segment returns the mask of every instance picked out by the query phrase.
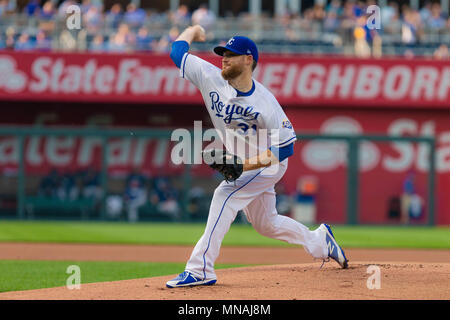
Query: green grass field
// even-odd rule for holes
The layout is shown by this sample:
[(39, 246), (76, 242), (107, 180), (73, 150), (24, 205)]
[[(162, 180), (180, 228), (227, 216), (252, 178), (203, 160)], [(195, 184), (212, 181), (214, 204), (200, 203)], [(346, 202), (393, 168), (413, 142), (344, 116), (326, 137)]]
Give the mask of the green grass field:
[[(178, 273), (185, 269), (185, 263), (155, 263), (133, 262), (114, 262), (70, 261), (37, 261), (15, 260), (0, 260), (0, 292), (37, 289), (65, 286), (67, 280), (72, 273), (67, 271), (69, 266), (74, 265), (78, 266), (80, 269), (81, 284), (98, 282), (145, 278)], [(215, 269), (243, 266), (244, 265), (218, 264)]]
[[(143, 223), (136, 224), (96, 222), (90, 222), (12, 221), (1, 221), (0, 226), (0, 242), (50, 242), (73, 243), (97, 243), (136, 244), (181, 245), (194, 245), (203, 233), (204, 224)], [(333, 233), (341, 245), (347, 248), (416, 248), (439, 249), (450, 249), (450, 227), (394, 226), (344, 226), (334, 225)], [(286, 243), (261, 236), (249, 225), (233, 224), (225, 237), (223, 246), (289, 246)]]
[[(30, 242), (128, 244), (187, 245), (193, 247), (204, 231), (204, 224), (141, 223), (137, 224), (96, 222), (12, 221), (0, 221), (0, 242)], [(69, 275), (65, 271), (70, 264), (79, 265), (82, 271), (81, 279), (82, 283), (123, 280), (180, 273), (184, 269), (184, 263), (159, 263), (60, 261), (36, 261), (0, 260), (0, 292), (64, 286)], [(450, 227), (366, 226), (337, 226), (332, 226), (336, 239), (344, 248), (393, 248), (450, 249)], [(261, 236), (249, 225), (233, 224), (224, 239), (223, 246), (289, 246), (289, 244)], [(218, 268), (238, 267), (243, 265), (217, 265)]]

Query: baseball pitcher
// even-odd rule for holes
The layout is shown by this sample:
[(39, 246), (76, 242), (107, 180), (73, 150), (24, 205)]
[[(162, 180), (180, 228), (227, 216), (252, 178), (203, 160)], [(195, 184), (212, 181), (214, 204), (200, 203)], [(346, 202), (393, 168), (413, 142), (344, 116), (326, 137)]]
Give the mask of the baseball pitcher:
[[(288, 159), (294, 152), (295, 132), (293, 127), (277, 100), (263, 85), (251, 77), (259, 58), (257, 47), (251, 39), (241, 36), (233, 36), (225, 46), (216, 46), (213, 51), (222, 57), (222, 69), (188, 52), (192, 41), (205, 41), (205, 31), (201, 26), (195, 25), (184, 30), (172, 45), (170, 57), (180, 70), (180, 76), (190, 81), (200, 90), (213, 124), (221, 139), (226, 150), (215, 149), (203, 151), (204, 161), (223, 175), (224, 179), (214, 192), (204, 233), (197, 243), (183, 272), (176, 278), (165, 283), (168, 288), (198, 285), (211, 285), (218, 281), (213, 267), (223, 240), (239, 210), (243, 210), (249, 222), (262, 235), (302, 246), (313, 257), (326, 261), (331, 257), (343, 268), (347, 268), (348, 262), (344, 252), (336, 242), (329, 226), (323, 223), (316, 230), (311, 230), (295, 220), (277, 213), (274, 186), (284, 175), (288, 166)], [(247, 148), (235, 148), (239, 142), (244, 142)], [(250, 138), (255, 136), (259, 138), (255, 141)]]

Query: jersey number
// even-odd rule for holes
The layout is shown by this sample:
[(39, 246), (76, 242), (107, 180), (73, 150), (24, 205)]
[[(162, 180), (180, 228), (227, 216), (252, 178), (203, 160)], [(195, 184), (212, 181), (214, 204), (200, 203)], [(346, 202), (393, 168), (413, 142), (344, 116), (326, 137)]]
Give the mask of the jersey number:
[[(245, 123), (241, 123), (237, 125), (240, 127), (241, 127), (241, 128), (244, 132), (244, 134), (246, 134), (249, 128), (249, 125)], [(256, 124), (252, 125), (251, 127), (255, 132), (257, 131), (257, 127)]]

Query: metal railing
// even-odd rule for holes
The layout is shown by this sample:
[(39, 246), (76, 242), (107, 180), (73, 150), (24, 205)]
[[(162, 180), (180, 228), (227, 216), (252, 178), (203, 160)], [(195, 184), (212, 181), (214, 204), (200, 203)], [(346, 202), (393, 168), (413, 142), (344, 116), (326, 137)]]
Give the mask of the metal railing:
[[(215, 24), (208, 31), (207, 44), (195, 43), (192, 47), (202, 51), (210, 51), (211, 46), (227, 39), (234, 34), (247, 35), (256, 41), (262, 52), (281, 53), (279, 52), (330, 54), (345, 54), (353, 49), (353, 41), (350, 35), (352, 29), (345, 30), (340, 28), (333, 30), (326, 30), (321, 22), (312, 22), (313, 26), (308, 30), (294, 22), (288, 27), (294, 37), (286, 35), (287, 26), (280, 23), (277, 19), (269, 18), (251, 18), (245, 19), (233, 17), (229, 18), (218, 18)], [(440, 30), (424, 29), (422, 38), (414, 44), (402, 43), (401, 25), (388, 32), (382, 29), (381, 36), (383, 54), (394, 55), (403, 55), (406, 49), (417, 55), (432, 55), (435, 49), (441, 44), (450, 45), (450, 30), (446, 28)], [(22, 13), (0, 17), (0, 33), (4, 33), (11, 26), (17, 34), (27, 31), (32, 37), (36, 34), (42, 21), (35, 17), (28, 17)], [(93, 32), (84, 27), (80, 30), (73, 30), (69, 32), (77, 44), (76, 50), (89, 50), (93, 35), (102, 35), (106, 42), (118, 30), (109, 23), (105, 23)], [(188, 25), (179, 25), (171, 23), (167, 18), (149, 18), (144, 25), (149, 31), (150, 36), (158, 40), (167, 35), (171, 27), (177, 27), (179, 32)], [(56, 19), (50, 22), (55, 25), (51, 28), (52, 50), (68, 49), (63, 47), (61, 36), (63, 31), (67, 34), (68, 30), (65, 25), (65, 21), (61, 19)], [(129, 46), (129, 50), (134, 51), (137, 47)]]

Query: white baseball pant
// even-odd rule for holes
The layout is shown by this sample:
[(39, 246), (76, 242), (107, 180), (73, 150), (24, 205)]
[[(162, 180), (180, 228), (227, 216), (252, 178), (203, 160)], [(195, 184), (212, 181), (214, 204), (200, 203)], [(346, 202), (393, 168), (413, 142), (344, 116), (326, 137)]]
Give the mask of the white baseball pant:
[(248, 220), (260, 234), (272, 238), (303, 246), (305, 250), (315, 258), (323, 259), (328, 256), (324, 231), (317, 229), (312, 231), (302, 224), (293, 219), (278, 214), (276, 210), (276, 196), (274, 186), (283, 176), (287, 169), (287, 160), (279, 164), (264, 168), (244, 172), (235, 182), (228, 183), (224, 181), (217, 187), (214, 193), (204, 233), (196, 245), (186, 266), (185, 270), (202, 279), (216, 279), (214, 264), (218, 256), (223, 238), (228, 231), (239, 210), (243, 210)]

